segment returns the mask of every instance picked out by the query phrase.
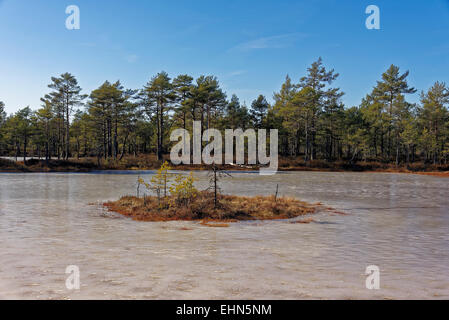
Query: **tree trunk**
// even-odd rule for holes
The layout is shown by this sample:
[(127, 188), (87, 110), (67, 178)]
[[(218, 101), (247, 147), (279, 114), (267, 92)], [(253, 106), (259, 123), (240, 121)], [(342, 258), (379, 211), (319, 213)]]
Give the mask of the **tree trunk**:
[(27, 139), (25, 136), (24, 143), (24, 153), (23, 155), (24, 165), (26, 165), (27, 147)]

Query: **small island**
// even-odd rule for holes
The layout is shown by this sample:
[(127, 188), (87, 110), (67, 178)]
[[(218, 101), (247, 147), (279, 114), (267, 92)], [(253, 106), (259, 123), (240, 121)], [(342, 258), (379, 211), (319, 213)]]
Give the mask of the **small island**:
[[(195, 179), (192, 173), (188, 175), (173, 174), (169, 172), (171, 168), (165, 162), (148, 184), (139, 176), (137, 186), (137, 196), (124, 196), (116, 201), (112, 201), (102, 204), (110, 210), (139, 221), (172, 221), (176, 220), (193, 221), (200, 221), (204, 225), (215, 227), (227, 227), (227, 223), (245, 220), (261, 220), (290, 219), (314, 213), (316, 209), (314, 206), (293, 198), (278, 197), (277, 190), (275, 194), (270, 196), (258, 196), (250, 197), (221, 194), (218, 184), (221, 177), (228, 174), (219, 170), (217, 166), (212, 166), (210, 173), (210, 188), (199, 192), (194, 186)], [(155, 196), (140, 195), (141, 185), (154, 192)], [(173, 180), (169, 187), (170, 180)]]

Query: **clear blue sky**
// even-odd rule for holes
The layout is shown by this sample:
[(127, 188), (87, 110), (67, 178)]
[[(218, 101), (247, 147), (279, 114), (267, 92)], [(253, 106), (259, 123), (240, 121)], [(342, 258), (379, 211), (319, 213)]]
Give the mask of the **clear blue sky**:
[[(333, 68), (342, 75), (336, 83), (346, 94), (343, 99), (347, 106), (357, 105), (391, 63), (396, 64), (403, 70), (410, 70), (409, 82), (419, 90), (428, 88), (436, 80), (449, 82), (449, 0), (406, 1), (396, 0), (311, 0), (305, 1), (269, 0), (184, 0), (180, 1), (118, 0), (48, 0), (44, 1), (0, 0), (0, 101), (4, 101), (8, 113), (29, 105), (34, 109), (40, 106), (39, 98), (48, 91), (49, 78), (68, 71), (76, 76), (86, 94), (106, 80), (115, 81), (119, 78), (127, 88), (140, 88), (157, 72), (165, 69), (172, 77), (185, 72), (194, 76), (215, 74), (230, 98), (233, 92), (249, 105), (258, 94), (264, 94), (271, 100), (274, 91), (278, 91), (287, 73), (296, 83), (308, 66), (321, 55), (326, 66)], [(372, 3), (381, 9), (381, 30), (366, 30), (365, 25), (365, 8)], [(81, 30), (70, 30), (65, 29), (65, 8), (72, 4), (78, 5), (81, 12)], [(418, 101), (417, 93), (410, 100)]]

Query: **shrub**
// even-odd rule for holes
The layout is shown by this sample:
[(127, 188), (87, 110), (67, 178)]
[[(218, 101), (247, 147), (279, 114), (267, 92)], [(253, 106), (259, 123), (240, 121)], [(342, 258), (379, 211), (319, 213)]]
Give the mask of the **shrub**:
[(175, 204), (178, 206), (187, 206), (198, 194), (198, 190), (194, 187), (194, 183), (195, 179), (191, 172), (188, 176), (178, 175), (175, 178), (175, 182), (170, 188), (170, 192), (173, 197), (174, 195)]
[(169, 172), (171, 168), (168, 163), (169, 162), (164, 162), (160, 168), (157, 171), (156, 175), (151, 178), (150, 183), (145, 182), (142, 178), (138, 177), (138, 190), (140, 185), (140, 184), (144, 185), (147, 189), (155, 192), (157, 196), (158, 200), (159, 208), (163, 207), (162, 206), (161, 198), (163, 192), (163, 198), (167, 198), (167, 188), (170, 181), (173, 175)]

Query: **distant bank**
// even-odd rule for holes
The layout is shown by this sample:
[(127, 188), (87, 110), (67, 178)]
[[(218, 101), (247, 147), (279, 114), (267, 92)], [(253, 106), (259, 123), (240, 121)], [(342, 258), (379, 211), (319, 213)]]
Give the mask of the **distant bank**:
[[(135, 157), (131, 156), (125, 157), (120, 160), (89, 158), (62, 160), (52, 159), (47, 161), (42, 159), (29, 159), (25, 162), (12, 160), (12, 158), (0, 158), (0, 172), (88, 172), (106, 170), (154, 170), (160, 167), (161, 162), (157, 160), (155, 156), (151, 155), (142, 155)], [(289, 158), (283, 157), (279, 159), (279, 171), (313, 171), (336, 172), (375, 172), (408, 173), (421, 174), (445, 177), (449, 177), (449, 164), (427, 164), (422, 162), (418, 162), (396, 166), (393, 164), (378, 162), (360, 162), (341, 161), (329, 162), (320, 160), (316, 160), (305, 162), (301, 157), (293, 157)], [(225, 170), (240, 170), (245, 171), (258, 170), (260, 166), (235, 165), (227, 164), (222, 166)], [(172, 165), (175, 170), (208, 170), (210, 166), (204, 165)]]

